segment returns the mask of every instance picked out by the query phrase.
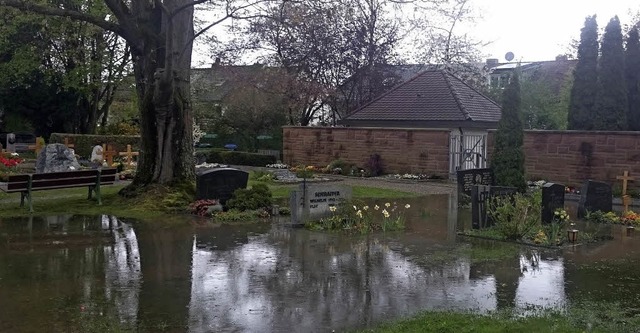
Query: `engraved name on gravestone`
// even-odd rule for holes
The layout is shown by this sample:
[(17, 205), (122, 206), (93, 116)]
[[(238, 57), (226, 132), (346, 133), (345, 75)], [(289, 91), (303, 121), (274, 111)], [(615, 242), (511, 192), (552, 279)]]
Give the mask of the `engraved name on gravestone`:
[(232, 197), (233, 192), (237, 189), (242, 188), (246, 188), (248, 182), (249, 174), (244, 171), (232, 168), (218, 168), (204, 171), (198, 171), (196, 178), (196, 200), (211, 199), (218, 199), (222, 205), (223, 204)]
[(554, 216), (554, 212), (558, 209), (564, 209), (565, 186), (560, 184), (550, 183), (545, 183), (542, 187), (541, 219), (543, 224), (548, 224), (553, 222)]
[(331, 215), (330, 206), (336, 206), (344, 200), (349, 200), (352, 196), (352, 192), (351, 187), (331, 185), (301, 185), (301, 189), (306, 188), (304, 199), (305, 217), (312, 220), (327, 217)]
[(463, 193), (470, 196), (472, 191), (473, 186), (478, 185), (493, 185), (494, 178), (492, 169), (488, 168), (481, 168), (475, 169), (461, 170), (457, 171), (457, 175), (458, 193)]
[(587, 212), (603, 211), (604, 213), (612, 211), (612, 190), (610, 184), (596, 181), (588, 180), (583, 183), (580, 195), (581, 194), (578, 207), (578, 218), (585, 217)]

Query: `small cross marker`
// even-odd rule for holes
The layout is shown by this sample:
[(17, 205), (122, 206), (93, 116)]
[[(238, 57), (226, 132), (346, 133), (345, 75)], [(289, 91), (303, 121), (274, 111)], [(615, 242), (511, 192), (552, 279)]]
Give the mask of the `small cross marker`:
[(127, 151), (118, 153), (121, 156), (125, 156), (125, 162), (127, 165), (131, 165), (133, 161), (133, 156), (138, 156), (139, 154), (139, 152), (132, 151), (131, 146), (132, 145), (127, 145)]
[(628, 208), (630, 204), (631, 200), (629, 195), (627, 195), (628, 181), (634, 181), (635, 179), (634, 177), (630, 177), (628, 171), (624, 171), (623, 176), (617, 176), (616, 179), (621, 180), (623, 181), (622, 190), (622, 200), (625, 212), (628, 211)]

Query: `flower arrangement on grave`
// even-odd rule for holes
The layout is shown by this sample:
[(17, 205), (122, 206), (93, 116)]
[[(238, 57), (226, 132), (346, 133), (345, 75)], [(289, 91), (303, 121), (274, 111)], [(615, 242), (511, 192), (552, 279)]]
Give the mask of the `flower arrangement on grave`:
[(281, 163), (277, 163), (275, 164), (267, 164), (266, 167), (268, 168), (285, 169), (289, 169), (290, 167), (286, 164)]
[(625, 225), (634, 226), (640, 226), (640, 214), (634, 212), (630, 210), (625, 212), (624, 212), (620, 218), (620, 222)]
[(390, 231), (403, 229), (405, 220), (404, 215), (405, 211), (412, 207), (406, 203), (403, 210), (397, 203), (386, 202), (382, 207), (378, 205), (371, 206), (364, 203), (344, 201), (336, 206), (330, 206), (331, 216), (308, 224), (307, 227), (313, 230), (323, 230), (332, 231), (337, 230), (364, 234), (376, 231)]
[(0, 153), (0, 181), (7, 181), (8, 176), (19, 173), (18, 172), (17, 166), (24, 161), (20, 158), (18, 153)]

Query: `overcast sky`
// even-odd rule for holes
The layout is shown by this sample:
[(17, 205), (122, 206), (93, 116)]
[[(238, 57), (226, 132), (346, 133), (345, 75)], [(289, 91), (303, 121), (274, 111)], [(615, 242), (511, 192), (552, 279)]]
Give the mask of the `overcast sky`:
[(640, 9), (640, 2), (628, 0), (539, 0), (533, 1), (511, 0), (473, 0), (474, 5), (483, 18), (479, 20), (476, 27), (477, 37), (485, 41), (494, 41), (483, 50), (492, 58), (497, 58), (502, 62), (506, 53), (510, 51), (515, 54), (515, 60), (527, 61), (548, 60), (554, 60), (556, 55), (566, 53), (572, 39), (579, 39), (580, 29), (583, 28), (585, 16), (596, 14), (599, 28), (603, 29), (613, 16), (618, 15), (622, 24), (630, 24), (631, 18), (630, 11), (637, 13)]

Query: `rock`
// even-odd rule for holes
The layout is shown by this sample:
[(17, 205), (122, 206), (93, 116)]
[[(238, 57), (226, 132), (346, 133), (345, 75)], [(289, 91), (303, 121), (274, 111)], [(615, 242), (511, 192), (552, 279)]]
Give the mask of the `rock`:
[(223, 211), (223, 206), (219, 204), (215, 204), (217, 205), (208, 206), (207, 209), (207, 215), (210, 215), (215, 212), (219, 212)]
[(68, 148), (63, 144), (49, 144), (39, 153), (36, 163), (36, 173), (43, 173), (60, 172), (78, 170), (80, 169), (80, 165), (77, 160), (72, 150)]

